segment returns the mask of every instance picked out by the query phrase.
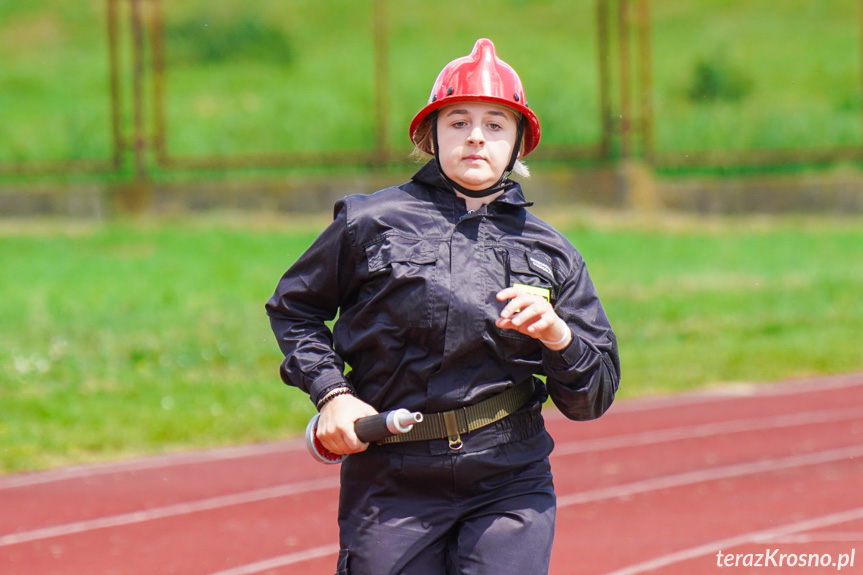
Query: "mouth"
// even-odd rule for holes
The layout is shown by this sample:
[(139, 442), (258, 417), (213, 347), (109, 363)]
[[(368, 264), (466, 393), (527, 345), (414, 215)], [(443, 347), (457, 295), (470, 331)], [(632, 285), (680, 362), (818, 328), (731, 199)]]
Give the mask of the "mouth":
[(464, 156), (464, 160), (471, 162), (474, 162), (485, 161), (487, 160), (483, 157), (479, 155), (470, 155), (465, 157)]

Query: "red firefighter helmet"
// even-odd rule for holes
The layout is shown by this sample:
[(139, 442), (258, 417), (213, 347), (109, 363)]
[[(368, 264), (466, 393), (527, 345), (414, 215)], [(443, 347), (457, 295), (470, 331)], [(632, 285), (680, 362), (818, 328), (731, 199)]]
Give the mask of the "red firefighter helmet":
[[(490, 39), (479, 39), (469, 55), (454, 60), (445, 66), (438, 76), (433, 86), (427, 105), (418, 112), (411, 122), (409, 133), (412, 141), (419, 146), (415, 138), (419, 126), (433, 111), (454, 103), (474, 101), (488, 102), (509, 107), (521, 113), (527, 119), (524, 136), (524, 156), (530, 153), (537, 145), (540, 139), (540, 125), (536, 114), (528, 108), (523, 86), (517, 74), (513, 68), (497, 57), (494, 45)], [(424, 150), (430, 154), (432, 150)]]

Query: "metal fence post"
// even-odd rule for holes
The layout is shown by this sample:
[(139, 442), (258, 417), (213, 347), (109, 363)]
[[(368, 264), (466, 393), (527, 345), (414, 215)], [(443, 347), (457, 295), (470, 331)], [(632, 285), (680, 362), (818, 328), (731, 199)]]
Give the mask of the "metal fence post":
[(147, 178), (146, 155), (146, 138), (144, 124), (144, 35), (141, 7), (142, 0), (131, 0), (132, 50), (132, 81), (133, 103), (133, 145), (135, 176), (137, 181), (143, 180)]
[(144, 94), (145, 84), (145, 24), (142, 4), (147, 0), (130, 0), (131, 47), (132, 129), (131, 144), (124, 147), (132, 149), (134, 177), (128, 184), (118, 186), (117, 207), (126, 212), (142, 212), (149, 208), (152, 198), (152, 188), (148, 166), (148, 147), (150, 143), (147, 136), (145, 124), (146, 117), (145, 108), (146, 103)]
[(375, 94), (375, 154), (379, 162), (384, 162), (388, 160), (390, 155), (389, 97), (390, 93), (389, 70), (389, 38), (388, 15), (386, 0), (373, 0), (373, 30)]
[(117, 4), (118, 0), (107, 0), (107, 33), (109, 56), (109, 79), (111, 103), (110, 111), (112, 136), (112, 164), (115, 170), (119, 169), (122, 165), (124, 149), (124, 141), (122, 131), (122, 106), (120, 80), (121, 73), (119, 52)]
[(652, 53), (650, 15), (650, 0), (637, 0), (637, 11), (639, 66), (639, 127), (642, 157), (648, 161), (652, 160), (654, 144), (653, 123), (653, 106), (652, 93), (653, 89), (652, 76)]
[(610, 90), (610, 61), (609, 4), (608, 0), (597, 0), (596, 7), (597, 11), (598, 41), (598, 59), (600, 110), (600, 119), (602, 132), (600, 146), (600, 157), (606, 160), (611, 159), (614, 128)]
[(632, 154), (631, 133), (631, 77), (630, 32), (629, 28), (630, 24), (630, 0), (619, 0), (618, 7), (618, 28), (620, 91), (619, 127), (620, 135), (620, 153), (623, 158), (627, 158)]
[[(858, 11), (858, 23), (859, 21), (858, 34), (859, 45), (860, 51), (859, 56), (860, 64), (861, 100), (860, 104), (861, 106), (860, 110), (861, 114), (861, 127), (863, 127), (863, 0), (860, 0)], [(863, 144), (861, 144), (861, 155), (863, 155)], [(862, 157), (857, 159), (863, 159)]]
[(151, 68), (152, 72), (152, 103), (153, 125), (153, 149), (155, 156), (156, 165), (162, 168), (168, 167), (168, 156), (166, 146), (165, 82), (164, 29), (161, 0), (151, 0), (150, 36), (152, 60)]

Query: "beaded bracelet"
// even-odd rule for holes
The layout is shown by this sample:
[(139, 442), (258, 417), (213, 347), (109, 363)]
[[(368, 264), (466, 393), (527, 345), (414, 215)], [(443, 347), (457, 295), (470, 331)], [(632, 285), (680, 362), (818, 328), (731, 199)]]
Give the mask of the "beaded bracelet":
[(329, 402), (336, 397), (344, 395), (356, 395), (352, 388), (346, 387), (342, 387), (334, 390), (330, 392), (320, 400), (316, 405), (316, 409), (319, 411)]

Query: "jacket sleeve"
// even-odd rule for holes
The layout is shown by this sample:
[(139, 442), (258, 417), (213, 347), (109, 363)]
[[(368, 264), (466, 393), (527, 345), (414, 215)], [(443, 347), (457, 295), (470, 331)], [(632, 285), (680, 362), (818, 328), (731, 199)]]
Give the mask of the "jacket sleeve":
[(571, 344), (562, 350), (556, 351), (543, 347), (543, 362), (546, 374), (548, 391), (554, 403), (565, 416), (574, 420), (588, 420), (600, 417), (612, 405), (620, 380), (620, 365), (616, 339), (583, 261), (578, 255), (572, 275), (562, 284), (555, 310), (572, 330), (573, 336)]
[(352, 288), (350, 283), (355, 276), (356, 260), (347, 223), (347, 198), (336, 203), (334, 221), (323, 231), (306, 251), (282, 276), (273, 295), (265, 305), (276, 340), (285, 357), (279, 370), (283, 381), (308, 393), (314, 404), (328, 391), (340, 386), (350, 386), (344, 375), (344, 362), (334, 351), (332, 333), (326, 323), (334, 319), (345, 296)]

